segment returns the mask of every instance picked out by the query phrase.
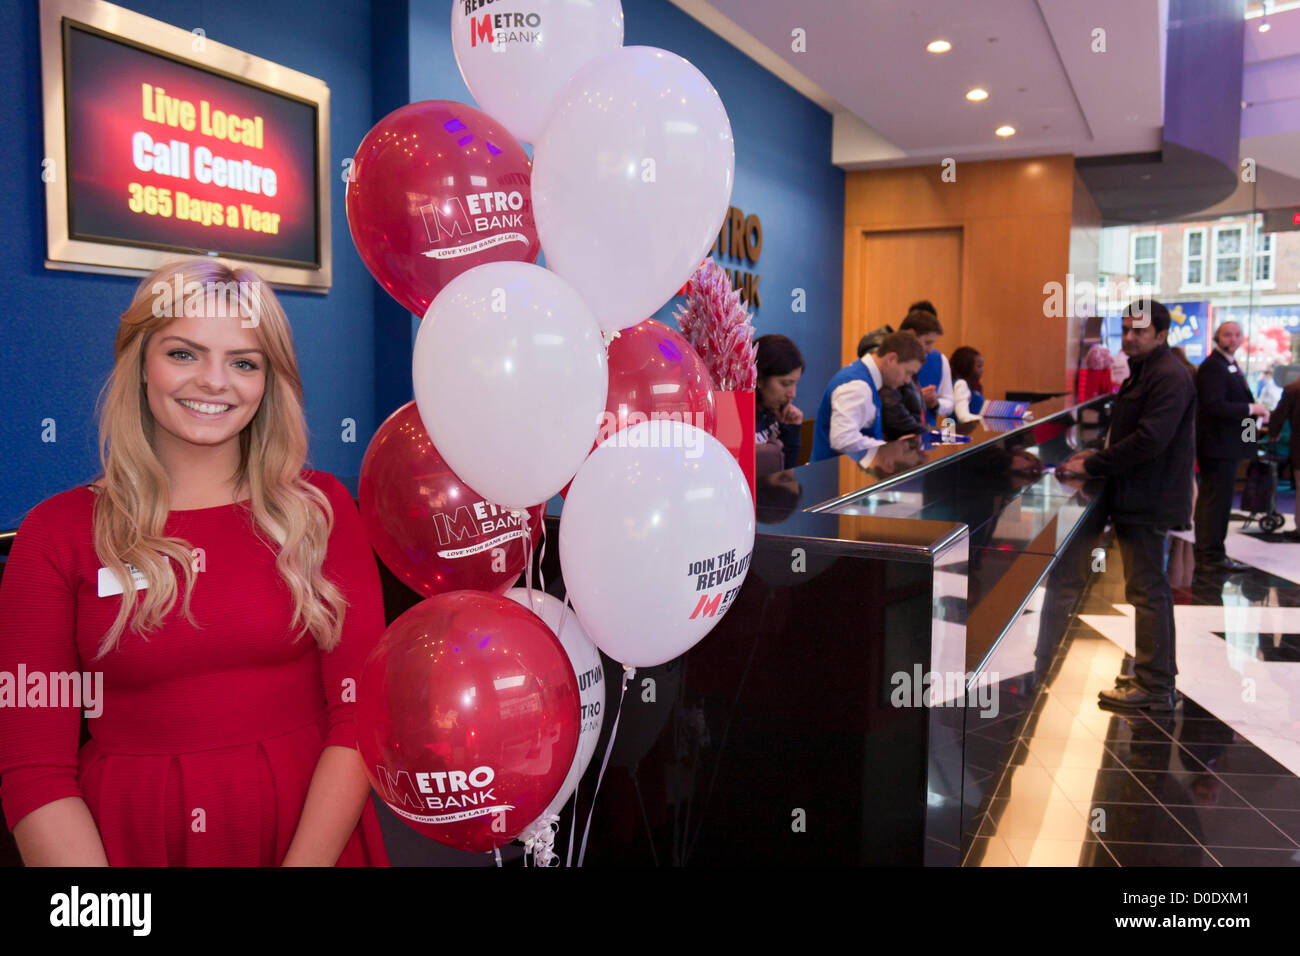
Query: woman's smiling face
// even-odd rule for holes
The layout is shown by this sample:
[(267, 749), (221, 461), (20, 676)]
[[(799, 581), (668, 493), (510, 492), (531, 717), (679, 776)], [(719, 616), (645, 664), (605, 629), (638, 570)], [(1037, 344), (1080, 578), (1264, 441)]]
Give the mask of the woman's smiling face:
[(219, 446), (235, 440), (256, 414), (265, 391), (267, 361), (255, 329), (244, 327), (239, 316), (212, 317), (206, 312), (196, 315), (181, 315), (153, 335), (146, 347), (144, 374), (149, 407), (157, 425), (154, 440), (201, 446)]

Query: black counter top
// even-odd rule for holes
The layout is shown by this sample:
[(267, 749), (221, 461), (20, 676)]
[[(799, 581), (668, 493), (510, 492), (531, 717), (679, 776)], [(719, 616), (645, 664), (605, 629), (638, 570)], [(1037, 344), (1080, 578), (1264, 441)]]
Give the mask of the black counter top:
[(1021, 447), (1046, 448), (1052, 457), (1042, 457), (1045, 465), (1055, 465), (1073, 450), (1075, 443), (1068, 441), (1052, 443), (1076, 424), (1082, 409), (1098, 409), (1110, 400), (1110, 395), (1079, 403), (1057, 398), (1030, 405), (1030, 420), (979, 421), (956, 426), (956, 434), (971, 438), (968, 443), (930, 445), (914, 439), (903, 439), (883, 445), (866, 469), (844, 456), (812, 463), (793, 470), (804, 490), (805, 508), (816, 512), (833, 511), (867, 495), (908, 482), (937, 469), (949, 467), (964, 459), (978, 460), (993, 448), (1010, 449)]

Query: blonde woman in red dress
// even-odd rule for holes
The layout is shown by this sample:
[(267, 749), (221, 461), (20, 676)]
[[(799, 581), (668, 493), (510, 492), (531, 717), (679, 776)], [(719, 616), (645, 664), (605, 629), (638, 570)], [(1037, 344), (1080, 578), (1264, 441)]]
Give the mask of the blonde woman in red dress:
[[(352, 498), (334, 476), (304, 468), (308, 448), (301, 383), (288, 322), (273, 292), (253, 272), (204, 258), (163, 267), (142, 281), (117, 330), (114, 368), (100, 399), (100, 478), (54, 496), (31, 509), (18, 531), (0, 588), (0, 672), (43, 675), (51, 691), (45, 707), (29, 685), (27, 707), (0, 706), (0, 803), (27, 865), (388, 865), (357, 746), (352, 709), (361, 666), (384, 627), (378, 571)], [(78, 748), (82, 708), (54, 698), (55, 674), (102, 673), (102, 698), (87, 715), (91, 740)]]

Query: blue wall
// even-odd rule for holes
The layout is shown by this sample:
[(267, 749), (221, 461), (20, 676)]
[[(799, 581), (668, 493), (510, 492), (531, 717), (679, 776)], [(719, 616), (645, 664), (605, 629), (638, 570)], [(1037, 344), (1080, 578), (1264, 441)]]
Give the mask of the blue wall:
[[(0, 167), (12, 171), (0, 185), (7, 220), (0, 234), (0, 254), (10, 270), (10, 311), (0, 331), (0, 350), (11, 359), (3, 385), (6, 413), (0, 420), (0, 446), (9, 454), (0, 479), (0, 528), (16, 528), (26, 511), (46, 497), (93, 477), (98, 468), (93, 402), (111, 367), (113, 334), (137, 280), (45, 270), (40, 68), (37, 3), (16, 4), (0, 42), (0, 80), (9, 93), (0, 104)], [(731, 117), (737, 152), (734, 205), (762, 217), (764, 251), (754, 267), (723, 259), (722, 265), (760, 273), (763, 304), (754, 317), (757, 333), (786, 333), (800, 345), (808, 364), (798, 403), (810, 416), (830, 375), (839, 367), (844, 174), (830, 164), (831, 116), (663, 0), (625, 0), (626, 44), (659, 46), (685, 56), (713, 81)], [(331, 90), (330, 167), (336, 173), (372, 124), (402, 101), (435, 98), (471, 101), (457, 69), (450, 41), (450, 7), (444, 2), (336, 0), (326, 7), (304, 0), (231, 0), (219, 7), (196, 0), (125, 0), (120, 5), (186, 29), (203, 27), (208, 37), (325, 80)], [(312, 463), (349, 481), (357, 475), (367, 440), (383, 417), (409, 398), (410, 318), (375, 285), (354, 251), (345, 222), (343, 183), (331, 178), (334, 287), (328, 295), (280, 293), (294, 330), (305, 385)], [(41, 420), (56, 419), (57, 442), (41, 442)], [(807, 312), (791, 312), (791, 291), (806, 289)], [(341, 421), (356, 419), (356, 443), (341, 441)], [(671, 303), (655, 316), (672, 325)]]

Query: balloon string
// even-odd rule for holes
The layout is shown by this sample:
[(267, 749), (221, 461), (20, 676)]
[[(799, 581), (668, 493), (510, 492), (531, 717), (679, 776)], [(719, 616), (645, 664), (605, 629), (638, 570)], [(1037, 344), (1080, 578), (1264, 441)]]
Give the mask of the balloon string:
[(529, 527), (529, 516), (527, 511), (520, 512), (525, 533), (524, 538), (524, 544), (526, 555), (526, 561), (524, 575), (528, 601), (528, 606), (530, 610), (536, 611), (536, 607), (533, 601), (533, 587), (532, 583), (533, 577), (533, 557), (532, 536)]
[(494, 853), (495, 857), (496, 865), (499, 869), (503, 866), (502, 857), (501, 858), (500, 847), (494, 849)]
[(616, 738), (622, 706), (629, 680), (635, 675), (635, 668), (623, 664), (623, 675), (618, 707), (601, 767), (598, 776), (587, 821), (585, 827), (579, 852), (578, 867), (582, 867), (591, 823), (594, 814), (596, 800), (603, 778)]
[[(579, 803), (578, 798), (579, 786), (575, 787), (573, 802), (573, 815), (566, 857), (566, 867), (573, 867), (573, 853), (574, 839), (579, 811)], [(561, 616), (560, 628), (562, 632), (564, 623), (570, 614), (574, 613), (566, 587), (565, 591), (564, 606)], [(578, 781), (580, 786), (581, 775)]]
[[(546, 551), (547, 536), (545, 515), (543, 514), (541, 521), (541, 538), (537, 561), (537, 571), (539, 583), (539, 590), (545, 593), (544, 569), (543, 565)], [(531, 545), (531, 533), (528, 538)]]

